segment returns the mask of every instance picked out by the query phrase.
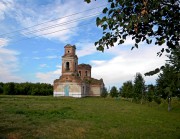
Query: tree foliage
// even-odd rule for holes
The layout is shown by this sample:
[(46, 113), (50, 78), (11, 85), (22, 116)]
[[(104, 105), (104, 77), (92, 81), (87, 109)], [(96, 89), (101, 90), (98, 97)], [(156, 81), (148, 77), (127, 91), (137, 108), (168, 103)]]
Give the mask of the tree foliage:
[(168, 101), (168, 111), (172, 110), (171, 109), (171, 97), (178, 96), (176, 97), (180, 97), (180, 92), (179, 77), (177, 75), (179, 75), (179, 73), (177, 74), (177, 70), (174, 69), (174, 66), (172, 66), (168, 64), (166, 64), (164, 70), (163, 68), (163, 72), (159, 74), (157, 81), (156, 80), (158, 94), (160, 94), (162, 98), (167, 99)]
[(101, 94), (101, 98), (102, 97), (106, 98), (108, 96), (108, 92), (106, 87), (103, 87)]
[(178, 50), (172, 50), (172, 51), (171, 55), (167, 55), (167, 58), (168, 56), (169, 60), (167, 60), (168, 64), (170, 64), (173, 68), (175, 72), (176, 72), (178, 77), (180, 77), (180, 75), (177, 73), (180, 73), (180, 49), (176, 49)]
[[(180, 2), (176, 0), (140, 0), (142, 1), (136, 0), (108, 0), (108, 6), (104, 8), (102, 12), (104, 16), (100, 17), (97, 17), (96, 22), (97, 26), (102, 28), (103, 32), (102, 37), (94, 44), (97, 46), (97, 50), (104, 51), (105, 46), (106, 48), (112, 47), (116, 44), (120, 45), (126, 42), (128, 37), (135, 41), (133, 48), (138, 48), (140, 42), (145, 42), (148, 44), (154, 43), (156, 45), (162, 46), (161, 51), (157, 53), (160, 57), (165, 50), (168, 54), (172, 52), (172, 50), (176, 51), (180, 49), (179, 43), (180, 39), (180, 29), (179, 31), (180, 26), (179, 22), (180, 12)], [(161, 65), (161, 67), (144, 74), (148, 76), (156, 74), (165, 67)], [(84, 0), (89, 4), (92, 0)], [(165, 47), (164, 43), (169, 47)]]
[(132, 98), (133, 96), (133, 86), (132, 81), (126, 81), (128, 82), (124, 82), (120, 90), (121, 90), (121, 96), (127, 98)]
[(51, 84), (41, 83), (27, 83), (29, 82), (23, 83), (17, 83), (12, 82), (8, 83), (0, 83), (0, 86), (3, 86), (3, 92), (1, 93), (8, 95), (52, 95), (53, 93), (53, 86)]
[(113, 86), (110, 91), (110, 96), (113, 97), (118, 97), (118, 91), (116, 87), (114, 86)]
[(134, 99), (136, 100), (140, 100), (141, 99), (142, 101), (145, 95), (145, 82), (143, 77), (141, 73), (136, 73), (134, 81), (134, 90), (133, 88), (134, 92), (133, 90), (134, 95)]
[(148, 87), (146, 88), (147, 90), (146, 95), (146, 99), (150, 102), (152, 102), (155, 96), (155, 86), (151, 84), (146, 86)]
[(4, 93), (3, 92), (3, 87), (4, 83), (0, 82), (0, 94)]
[(179, 83), (179, 79), (173, 67), (168, 64), (166, 64), (164, 70), (163, 68), (163, 72), (159, 74), (157, 81), (156, 79), (157, 90), (159, 95), (161, 95), (161, 97), (165, 99), (169, 96), (179, 96), (180, 98), (180, 87), (178, 83)]
[[(121, 44), (125, 42), (127, 36), (131, 36), (132, 39), (136, 41), (133, 48), (136, 47), (138, 48), (138, 44), (145, 41), (148, 45), (152, 43), (152, 38), (155, 37), (155, 45), (161, 45), (165, 43), (169, 48), (174, 49), (178, 49), (179, 47), (178, 43), (179, 39), (179, 18), (180, 16), (179, 11), (180, 9), (178, 0), (140, 0), (142, 1), (136, 0), (108, 0), (108, 6), (104, 8), (102, 12), (105, 15), (102, 17), (97, 17), (96, 22), (97, 26), (100, 26), (103, 30), (103, 35), (101, 39), (95, 43), (99, 51), (104, 51), (104, 47), (108, 48), (114, 46), (115, 43)], [(167, 49), (162, 49), (162, 51), (166, 50), (168, 52), (171, 50)], [(91, 2), (91, 0), (85, 0), (87, 3)], [(161, 53), (158, 54), (161, 55)]]

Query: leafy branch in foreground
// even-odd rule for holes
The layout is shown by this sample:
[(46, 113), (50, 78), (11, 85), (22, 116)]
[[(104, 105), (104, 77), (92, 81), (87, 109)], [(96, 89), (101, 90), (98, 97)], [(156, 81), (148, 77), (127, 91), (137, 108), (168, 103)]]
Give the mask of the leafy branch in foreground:
[[(176, 76), (178, 76), (180, 79), (179, 75), (180, 77), (180, 49), (175, 49), (177, 50), (173, 50), (170, 52), (172, 53), (166, 56), (170, 59), (168, 61), (167, 59), (167, 63), (171, 65), (174, 69)], [(161, 66), (160, 68), (156, 68), (155, 70), (150, 71), (146, 73), (145, 72), (145, 76), (150, 76), (155, 74), (159, 72), (165, 68), (165, 66)]]
[[(99, 47), (96, 48), (101, 51), (104, 51), (104, 47), (108, 48), (114, 46), (115, 43), (122, 44), (126, 41), (127, 36), (129, 36), (136, 41), (132, 49), (135, 47), (138, 48), (138, 44), (145, 41), (148, 45), (152, 43), (152, 38), (156, 39), (155, 40), (155, 45), (161, 45), (165, 43), (169, 47), (167, 48), (163, 48), (159, 55), (165, 51), (170, 52), (169, 48), (173, 49), (178, 49), (179, 45), (178, 40), (179, 42), (179, 18), (180, 16), (179, 11), (180, 9), (178, 0), (143, 0), (139, 1), (135, 0), (136, 1), (128, 0), (108, 0), (109, 6), (105, 7), (102, 12), (105, 15), (102, 17), (97, 17), (96, 22), (97, 26), (101, 27), (103, 30), (103, 35), (101, 39), (94, 44)], [(87, 3), (91, 2), (91, 0), (85, 0)]]
[[(139, 42), (146, 42), (148, 45), (153, 43), (162, 47), (161, 51), (157, 53), (160, 57), (164, 51), (171, 54), (172, 50), (176, 51), (180, 48), (179, 44), (180, 38), (180, 32), (179, 30), (180, 26), (179, 22), (180, 12), (179, 14), (180, 8), (180, 2), (176, 0), (132, 0), (108, 0), (108, 6), (104, 8), (102, 12), (105, 15), (102, 17), (97, 17), (96, 22), (97, 26), (101, 27), (103, 31), (103, 35), (95, 44), (98, 50), (103, 52), (105, 48), (114, 47), (115, 43), (119, 45), (124, 43), (127, 41), (127, 37), (131, 37), (132, 40), (135, 40), (134, 46), (132, 46), (132, 49), (139, 47)], [(146, 74), (147, 75), (152, 75), (157, 73), (165, 67), (163, 66), (160, 68), (158, 68)], [(92, 0), (83, 0), (90, 4), (91, 1)], [(167, 48), (165, 45), (162, 44), (167, 44)]]

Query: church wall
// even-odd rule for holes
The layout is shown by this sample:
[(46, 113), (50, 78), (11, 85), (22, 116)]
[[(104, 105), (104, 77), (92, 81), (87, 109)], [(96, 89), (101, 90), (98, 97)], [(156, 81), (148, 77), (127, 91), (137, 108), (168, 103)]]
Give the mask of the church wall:
[[(54, 88), (54, 96), (64, 96), (79, 97), (83, 97), (82, 91), (81, 88), (82, 90), (81, 84), (77, 83), (67, 82), (63, 83), (56, 83), (56, 88)], [(68, 90), (67, 92), (64, 90)]]
[(89, 96), (100, 96), (101, 92), (101, 85), (91, 85), (90, 88), (90, 92)]

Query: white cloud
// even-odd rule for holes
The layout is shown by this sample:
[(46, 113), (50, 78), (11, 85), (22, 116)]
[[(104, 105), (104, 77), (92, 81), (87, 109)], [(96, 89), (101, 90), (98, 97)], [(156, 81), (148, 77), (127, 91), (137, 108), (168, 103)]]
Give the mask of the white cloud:
[(47, 56), (46, 58), (50, 59), (54, 59), (59, 57), (55, 55), (50, 55), (52, 56)]
[(9, 41), (9, 40), (4, 38), (0, 38), (0, 48), (6, 46), (7, 46), (7, 45)]
[(90, 62), (94, 65), (101, 65), (106, 63), (106, 61), (104, 60), (93, 60)]
[(40, 64), (40, 67), (43, 68), (48, 67), (48, 65), (46, 64)]
[(78, 42), (80, 43), (76, 43), (77, 49), (76, 54), (77, 52), (78, 57), (82, 57), (85, 56), (90, 55), (97, 52), (97, 51), (93, 43), (85, 42)]
[(31, 59), (33, 59), (38, 60), (47, 58), (48, 59), (57, 59), (59, 57), (56, 55), (49, 55), (51, 56), (40, 57), (36, 56)]
[[(92, 65), (92, 76), (96, 77), (97, 78), (103, 78), (106, 85), (109, 86), (116, 85), (121, 87), (122, 83), (128, 80), (134, 80), (134, 77), (137, 72), (139, 72), (143, 74), (156, 68), (161, 66), (165, 63), (165, 59), (167, 59), (164, 54), (161, 58), (156, 56), (156, 54), (160, 49), (159, 47), (155, 46), (147, 46), (149, 47), (142, 46), (141, 48), (133, 50), (134, 51), (127, 50), (123, 50), (122, 46), (117, 46), (113, 48), (111, 48), (115, 50), (108, 52), (108, 49), (106, 53), (112, 53), (116, 52), (114, 57), (112, 59), (105, 61), (101, 61), (95, 60), (97, 61), (91, 61)], [(150, 77), (144, 77), (147, 83), (155, 83), (155, 79), (157, 78), (157, 75)]]
[[(73, 36), (78, 35), (78, 28), (71, 28), (74, 27), (78, 27), (82, 20), (72, 21), (78, 18), (85, 17), (93, 13), (97, 13), (97, 11), (101, 11), (101, 9), (95, 9), (92, 11), (80, 12), (88, 9), (89, 9), (93, 7), (98, 7), (94, 4), (98, 5), (97, 1), (96, 3), (92, 2), (91, 4), (88, 4), (83, 1), (79, 0), (80, 1), (70, 1), (66, 2), (60, 1), (55, 1), (51, 3), (44, 6), (45, 5), (34, 5), (36, 4), (30, 6), (27, 4), (15, 3), (13, 8), (14, 12), (19, 14), (15, 16), (16, 20), (25, 28), (30, 27), (34, 25), (40, 24), (39, 26), (36, 26), (32, 28), (26, 29), (23, 33), (25, 36), (30, 37), (42, 35), (41, 37), (43, 37), (49, 39), (58, 39), (59, 41), (66, 42)], [(46, 22), (49, 21), (52, 20), (54, 21), (50, 22)], [(60, 19), (58, 20), (53, 20), (54, 19)], [(74, 14), (77, 13), (81, 12), (78, 14)], [(74, 16), (69, 16), (69, 15), (73, 15)], [(43, 34), (47, 34), (48, 35), (43, 35)]]
[(33, 59), (38, 60), (42, 58), (39, 57), (33, 57)]
[(9, 9), (10, 5), (7, 1), (0, 1), (0, 20), (3, 20), (5, 17), (5, 12)]
[(15, 72), (18, 71), (18, 61), (17, 57), (19, 54), (19, 52), (13, 50), (7, 49), (2, 46), (4, 46), (8, 45), (8, 40), (4, 39), (1, 38), (1, 39), (3, 43), (3, 45), (1, 45), (0, 50), (0, 66), (1, 64), (0, 69), (0, 81), (3, 82), (18, 82), (22, 81), (22, 78), (15, 75)]
[(36, 77), (39, 82), (48, 83), (53, 84), (53, 82), (56, 78), (57, 80), (61, 74), (61, 66), (57, 66), (58, 68), (58, 69), (54, 71), (44, 72), (40, 72), (36, 73)]

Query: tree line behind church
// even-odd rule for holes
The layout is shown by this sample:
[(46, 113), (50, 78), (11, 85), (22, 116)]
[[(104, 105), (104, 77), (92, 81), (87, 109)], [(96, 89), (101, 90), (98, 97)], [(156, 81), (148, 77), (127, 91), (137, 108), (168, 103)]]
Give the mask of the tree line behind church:
[(180, 97), (179, 83), (178, 78), (175, 73), (174, 75), (171, 68), (169, 65), (165, 65), (167, 66), (163, 69), (163, 73), (159, 74), (158, 78), (156, 79), (156, 83), (155, 85), (151, 84), (147, 85), (146, 86), (145, 81), (141, 73), (136, 73), (135, 78), (133, 81), (130, 80), (123, 83), (121, 87), (119, 89), (115, 86), (112, 86), (108, 91), (107, 88), (105, 88), (103, 90), (102, 97), (107, 97), (108, 95), (113, 98), (123, 97), (132, 101), (139, 102), (143, 103), (143, 101), (150, 101), (148, 102), (154, 101), (158, 103), (160, 103), (160, 100), (161, 98), (166, 99), (169, 97)]
[[(136, 73), (134, 81), (128, 81), (124, 82), (122, 86), (119, 90), (114, 86), (110, 89), (109, 94), (112, 97), (118, 97), (120, 96), (124, 98), (129, 99), (132, 101), (138, 102), (142, 103), (147, 101), (150, 102), (154, 101), (160, 104), (162, 99), (164, 99), (168, 101), (168, 110), (172, 109), (170, 108), (172, 97), (175, 97), (180, 98), (180, 50), (174, 51), (172, 49), (172, 51), (171, 55), (167, 55), (168, 59), (165, 64), (162, 68), (160, 73), (159, 74), (157, 79), (155, 85), (145, 85), (145, 82), (143, 77), (141, 73)], [(102, 96), (105, 97), (107, 96), (107, 89), (105, 88), (104, 87)], [(159, 71), (157, 67), (156, 71), (156, 75)]]
[(156, 80), (156, 84), (154, 86), (153, 84), (147, 85), (146, 86), (145, 81), (141, 73), (136, 73), (135, 78), (133, 82), (131, 80), (124, 82), (122, 86), (119, 89), (119, 90), (114, 86), (108, 91), (105, 87), (101, 95), (103, 97), (107, 97), (108, 95), (113, 98), (122, 98), (126, 100), (128, 100), (132, 102), (141, 103), (141, 104), (154, 101), (155, 102), (158, 104), (161, 104), (162, 99), (167, 100), (168, 104), (168, 111), (172, 110), (171, 109), (171, 101), (174, 97), (179, 99), (180, 101), (180, 83), (179, 76), (178, 78), (176, 71), (175, 73), (173, 67), (167, 64), (166, 64), (164, 68), (162, 74), (161, 72)]
[(27, 82), (23, 83), (13, 83), (15, 82), (4, 83), (0, 82), (0, 94), (9, 95), (37, 95), (42, 96), (53, 95), (53, 86), (51, 84), (43, 83), (31, 83)]

